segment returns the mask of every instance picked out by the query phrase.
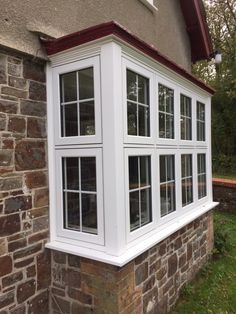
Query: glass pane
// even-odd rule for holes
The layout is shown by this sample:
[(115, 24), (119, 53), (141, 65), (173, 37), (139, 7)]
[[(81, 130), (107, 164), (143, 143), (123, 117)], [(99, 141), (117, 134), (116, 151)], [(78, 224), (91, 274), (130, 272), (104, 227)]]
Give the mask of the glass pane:
[(88, 102), (79, 103), (81, 104), (79, 106), (80, 110), (80, 135), (94, 135), (95, 133), (95, 121), (94, 106), (94, 102), (92, 101)]
[(161, 113), (159, 113), (159, 136), (160, 138), (164, 138), (166, 137), (165, 126), (165, 114)]
[(191, 203), (193, 201), (192, 186), (192, 178), (188, 178), (190, 179), (186, 179), (186, 198), (187, 204)]
[(138, 106), (139, 114), (139, 136), (148, 136), (150, 135), (149, 128), (149, 108), (142, 106)]
[(164, 86), (160, 84), (159, 85), (159, 111), (161, 111), (165, 112), (166, 110), (165, 102), (166, 90)]
[(187, 187), (186, 185), (186, 181), (184, 178), (182, 181), (182, 206), (186, 206), (187, 202), (187, 198), (185, 197), (187, 197), (186, 192)]
[(166, 131), (165, 138), (174, 138), (174, 117), (171, 115), (166, 115)]
[(167, 89), (166, 102), (167, 106), (166, 107), (166, 111), (169, 113), (174, 114), (174, 91), (168, 88)]
[(191, 155), (183, 154), (185, 155), (181, 155), (181, 168), (182, 178), (190, 176), (192, 176), (192, 159)]
[(130, 229), (131, 231), (136, 229), (139, 228), (139, 191), (135, 191), (137, 192), (131, 192), (129, 193), (130, 201)]
[(203, 121), (205, 121), (205, 105), (199, 102), (197, 102), (197, 119)]
[(148, 106), (149, 102), (149, 80), (146, 78), (142, 76), (138, 75), (138, 102), (140, 103), (147, 104)]
[(129, 70), (127, 70), (127, 99), (135, 101), (137, 101), (137, 80), (136, 82), (137, 75), (133, 72)]
[(191, 117), (191, 99), (187, 97), (186, 98), (186, 115), (187, 117)]
[(150, 157), (148, 156), (140, 156), (140, 187), (143, 187), (151, 184), (150, 171)]
[(61, 86), (61, 102), (65, 102), (76, 101), (77, 99), (77, 89), (76, 76), (76, 72), (72, 72), (70, 73), (63, 74), (60, 76)]
[(94, 98), (94, 88), (93, 71), (93, 67), (85, 69), (79, 71), (79, 98), (80, 100)]
[(167, 212), (170, 213), (174, 211), (175, 211), (176, 207), (175, 209), (175, 183), (173, 182), (171, 183), (170, 183), (166, 185), (167, 189)]
[(167, 199), (166, 190), (166, 184), (162, 184), (160, 187), (160, 195), (161, 211), (161, 217), (165, 216), (167, 214), (167, 210), (166, 197)]
[(63, 192), (64, 214), (64, 228), (69, 229), (73, 229), (79, 231), (80, 231), (80, 193)]
[(94, 157), (81, 157), (81, 190), (84, 191), (96, 191), (96, 158)]
[(128, 115), (127, 119), (128, 125), (128, 134), (131, 135), (137, 135), (137, 105), (132, 103), (129, 103), (128, 101)]
[(174, 156), (172, 155), (167, 155), (166, 158), (167, 165), (166, 166), (166, 179), (167, 181), (171, 181), (175, 179), (174, 168)]
[(162, 182), (166, 182), (166, 156), (160, 156), (160, 180), (161, 184)]
[(186, 123), (185, 138), (183, 139), (187, 140), (191, 140), (192, 139), (191, 124), (192, 120), (190, 119), (186, 119), (185, 122)]
[(64, 157), (63, 159), (62, 157), (63, 176), (63, 189), (74, 190), (79, 190), (79, 158), (77, 157)]
[(97, 233), (97, 199), (95, 194), (88, 194), (82, 193), (82, 231), (86, 233), (98, 234)]
[(184, 139), (182, 140), (186, 139), (186, 118), (185, 117), (181, 117), (181, 127), (180, 125), (181, 129), (181, 139)]
[(149, 187), (148, 189), (142, 190), (141, 191), (141, 225), (144, 225), (148, 223), (152, 220), (151, 213), (151, 190)]
[(68, 105), (62, 105), (61, 108), (61, 112), (62, 120), (61, 118), (62, 130), (62, 135), (63, 137), (74, 136), (78, 136), (78, 125), (77, 108), (77, 104), (72, 104)]
[(129, 188), (130, 190), (135, 189), (139, 187), (139, 183), (138, 166), (138, 158), (140, 157), (134, 156), (130, 156), (129, 159)]

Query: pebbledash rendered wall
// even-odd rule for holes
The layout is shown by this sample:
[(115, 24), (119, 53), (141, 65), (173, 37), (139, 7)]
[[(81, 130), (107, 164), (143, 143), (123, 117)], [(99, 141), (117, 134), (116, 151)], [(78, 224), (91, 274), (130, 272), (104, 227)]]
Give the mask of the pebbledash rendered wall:
[(97, 313), (116, 314), (166, 313), (173, 305), (178, 297), (180, 289), (187, 281), (191, 280), (198, 270), (206, 261), (213, 245), (213, 228), (211, 212), (202, 216), (121, 268), (106, 264), (54, 251), (45, 250), (44, 245), (48, 239), (48, 186), (46, 126), (46, 92), (44, 64), (35, 58), (1, 50), (0, 55), (0, 132), (1, 136), (0, 149), (0, 314), (56, 314), (69, 313), (75, 314)]

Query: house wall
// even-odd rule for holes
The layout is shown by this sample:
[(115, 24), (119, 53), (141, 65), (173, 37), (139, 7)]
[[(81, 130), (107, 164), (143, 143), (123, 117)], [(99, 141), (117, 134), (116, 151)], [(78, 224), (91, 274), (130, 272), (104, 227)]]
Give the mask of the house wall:
[(175, 303), (179, 295), (181, 287), (187, 282), (192, 279), (199, 269), (206, 261), (213, 247), (213, 234), (212, 213), (209, 212), (188, 225), (121, 268), (82, 258), (54, 251), (52, 255), (52, 275), (51, 296), (51, 306), (50, 313), (57, 314), (63, 313), (73, 314), (82, 313), (127, 314), (142, 313), (157, 314), (167, 313)]
[(5, 50), (0, 50), (0, 310), (1, 314), (48, 313), (48, 287), (50, 283), (50, 252), (44, 249), (44, 245), (48, 237), (48, 192), (46, 142), (46, 92), (44, 64), (36, 59), (31, 58)]
[(191, 70), (191, 56), (189, 39), (179, 2), (178, 0), (154, 0), (154, 4), (157, 6), (158, 10), (153, 12), (149, 9), (139, 0), (101, 0), (97, 1), (91, 0), (71, 0), (63, 1), (53, 0), (49, 1), (45, 0), (38, 1), (36, 0), (26, 1), (16, 0), (12, 1), (6, 0), (1, 0), (1, 14), (4, 18), (0, 19), (0, 44), (43, 58), (47, 58), (45, 52), (40, 44), (37, 34), (30, 32), (32, 31), (46, 33), (52, 36), (59, 37), (68, 34), (105, 22), (115, 20), (143, 40), (157, 48), (159, 51), (189, 71)]

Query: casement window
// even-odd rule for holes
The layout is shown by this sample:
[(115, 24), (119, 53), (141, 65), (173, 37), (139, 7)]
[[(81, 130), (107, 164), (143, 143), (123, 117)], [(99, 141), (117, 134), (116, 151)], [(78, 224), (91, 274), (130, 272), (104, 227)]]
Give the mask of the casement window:
[(181, 173), (182, 193), (182, 205), (183, 207), (193, 202), (193, 181), (192, 162), (192, 155), (190, 154), (184, 154), (182, 155), (181, 156)]
[(174, 139), (174, 91), (171, 89), (161, 84), (158, 85), (159, 103), (159, 137), (161, 138), (165, 138)]
[(181, 135), (181, 140), (192, 140), (192, 102), (191, 98), (181, 94), (180, 97), (180, 107)]
[(197, 101), (197, 119), (196, 117), (197, 123), (197, 141), (205, 141), (205, 104), (202, 103)]
[(142, 76), (134, 72), (127, 69), (127, 123), (128, 135), (141, 136), (150, 136), (150, 120), (149, 87), (149, 79)]
[(206, 196), (207, 195), (207, 191), (206, 172), (206, 155), (204, 154), (197, 154), (197, 168), (198, 186), (198, 199), (200, 199)]
[(210, 180), (210, 173), (206, 170), (211, 167), (209, 142), (210, 136), (210, 97), (208, 93), (180, 78), (178, 73), (174, 73), (147, 58), (121, 43), (113, 40), (94, 43), (91, 49), (83, 47), (53, 56), (48, 71), (48, 135), (50, 194), (50, 221), (51, 239), (47, 247), (121, 266), (135, 256), (154, 245), (203, 213), (213, 207)]
[(161, 217), (162, 217), (169, 214), (176, 210), (176, 206), (175, 195), (176, 191), (175, 184), (175, 156), (173, 155), (161, 155), (159, 158), (160, 163), (159, 167), (160, 171), (160, 205)]

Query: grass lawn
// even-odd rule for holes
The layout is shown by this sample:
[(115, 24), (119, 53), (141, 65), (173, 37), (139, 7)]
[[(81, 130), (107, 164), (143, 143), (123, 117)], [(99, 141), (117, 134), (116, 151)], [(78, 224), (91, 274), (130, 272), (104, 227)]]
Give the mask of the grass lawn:
[[(172, 312), (172, 314), (176, 313), (183, 314), (206, 314), (210, 313), (215, 314), (231, 314), (236, 313), (236, 214), (230, 214), (215, 212), (215, 227), (228, 234), (229, 238), (227, 242), (229, 245), (227, 252), (221, 255), (217, 254), (200, 272), (194, 281), (183, 288), (182, 294), (176, 306)], [(219, 238), (218, 243), (219, 244), (223, 243)]]

